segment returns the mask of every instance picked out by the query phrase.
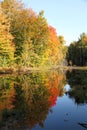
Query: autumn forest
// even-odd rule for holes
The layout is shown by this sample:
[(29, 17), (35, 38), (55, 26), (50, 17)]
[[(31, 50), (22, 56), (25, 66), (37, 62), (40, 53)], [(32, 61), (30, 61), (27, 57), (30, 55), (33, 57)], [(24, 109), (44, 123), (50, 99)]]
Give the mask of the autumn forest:
[[(34, 10), (31, 8), (25, 8), (23, 3), (18, 0), (3, 0), (0, 4), (0, 69), (3, 68), (10, 68), (10, 72), (11, 71), (15, 68), (15, 69), (22, 68), (28, 68), (51, 67), (61, 65), (63, 65), (65, 60), (67, 61), (67, 65), (86, 66), (87, 64), (87, 35), (84, 33), (82, 33), (78, 41), (75, 41), (71, 43), (69, 47), (68, 48), (65, 44), (66, 42), (63, 35), (58, 35), (55, 28), (48, 24), (47, 20), (44, 16), (44, 12), (43, 10), (38, 13), (40, 14), (36, 14)], [(75, 53), (78, 51), (78, 54)]]

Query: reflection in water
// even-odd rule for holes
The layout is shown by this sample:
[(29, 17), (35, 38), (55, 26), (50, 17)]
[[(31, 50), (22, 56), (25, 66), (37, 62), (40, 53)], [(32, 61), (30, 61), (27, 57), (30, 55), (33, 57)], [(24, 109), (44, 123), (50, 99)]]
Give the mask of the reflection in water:
[(67, 80), (71, 88), (68, 92), (65, 93), (68, 94), (70, 98), (71, 98), (75, 99), (75, 103), (79, 104), (78, 105), (87, 103), (87, 70), (82, 70), (84, 71), (80, 70), (72, 70), (71, 72), (69, 71), (68, 70), (66, 74)]
[(64, 89), (65, 81), (65, 76), (63, 73), (52, 71), (53, 72), (49, 72), (45, 73), (46, 72), (41, 73), (37, 72), (33, 73), (30, 73), (26, 75), (10, 76), (8, 76), (0, 77), (0, 129), (3, 130), (13, 129), (17, 130), (21, 129), (25, 130), (27, 128), (31, 128), (35, 127), (36, 124), (39, 124), (40, 127), (44, 127), (44, 122), (47, 117), (47, 115), (53, 110), (51, 109), (56, 103), (57, 97), (59, 96), (63, 96), (65, 91)]

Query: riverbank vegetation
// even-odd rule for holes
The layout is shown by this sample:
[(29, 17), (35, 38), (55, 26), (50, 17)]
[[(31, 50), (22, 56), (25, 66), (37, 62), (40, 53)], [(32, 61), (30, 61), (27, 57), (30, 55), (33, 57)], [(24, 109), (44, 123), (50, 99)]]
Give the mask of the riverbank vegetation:
[(67, 54), (67, 58), (66, 56), (68, 62), (70, 66), (85, 66), (86, 69), (87, 63), (87, 34), (83, 33), (79, 36), (81, 37), (76, 41), (72, 42), (68, 48)]
[(37, 13), (31, 8), (25, 8), (24, 4), (18, 0), (4, 0), (0, 2), (0, 73), (6, 73), (21, 72), (31, 70), (35, 70), (55, 68), (66, 66), (64, 67), (67, 68), (67, 65), (72, 66), (77, 69), (77, 66), (87, 66), (87, 34), (83, 33), (78, 40), (71, 43), (70, 46), (66, 47), (65, 42), (64, 36), (60, 35), (58, 35), (55, 28), (48, 24), (47, 20), (44, 16), (44, 11), (40, 11), (39, 14), (35, 14)]
[(10, 69), (15, 68), (17, 69), (22, 68), (35, 68), (47, 66), (47, 67), (56, 66), (61, 64), (66, 55), (66, 48), (64, 45), (65, 41), (63, 36), (58, 36), (55, 28), (48, 24), (46, 19), (44, 16), (44, 11), (39, 12), (39, 14), (37, 14), (31, 9), (29, 9), (25, 8), (23, 3), (17, 0), (3, 0), (0, 4), (0, 67), (5, 69), (10, 67)]

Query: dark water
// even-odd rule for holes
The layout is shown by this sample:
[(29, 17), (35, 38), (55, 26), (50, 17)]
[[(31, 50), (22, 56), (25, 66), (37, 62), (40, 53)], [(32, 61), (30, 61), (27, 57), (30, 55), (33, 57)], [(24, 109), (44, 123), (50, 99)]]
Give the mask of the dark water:
[(62, 71), (57, 70), (56, 71), (40, 72), (35, 72), (24, 75), (1, 75), (0, 78), (0, 130), (83, 130), (87, 129), (87, 71), (73, 70), (68, 71), (60, 70)]

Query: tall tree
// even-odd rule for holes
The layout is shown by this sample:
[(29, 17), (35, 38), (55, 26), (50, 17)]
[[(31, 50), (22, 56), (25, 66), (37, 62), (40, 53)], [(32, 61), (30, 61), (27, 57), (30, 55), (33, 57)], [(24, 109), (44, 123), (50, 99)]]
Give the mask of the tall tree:
[(48, 57), (48, 61), (50, 64), (51, 65), (57, 65), (60, 57), (59, 54), (60, 56), (59, 51), (60, 42), (57, 36), (56, 29), (54, 27), (50, 26), (49, 27), (49, 40), (47, 52)]
[(21, 37), (22, 27), (21, 20), (22, 18), (22, 22), (24, 20), (23, 16), (21, 19), (21, 11), (23, 9), (23, 5), (21, 1), (17, 0), (3, 0), (1, 3), (1, 8), (2, 6), (3, 10), (8, 17), (10, 21), (11, 24), (10, 29), (11, 34), (14, 36), (13, 42), (15, 43), (15, 48), (16, 46), (15, 54), (16, 60), (17, 62), (19, 58), (20, 59), (21, 54), (22, 50), (22, 44), (24, 40), (22, 36)]
[(60, 35), (58, 36), (60, 43), (59, 49), (60, 53), (60, 61), (61, 65), (67, 65), (66, 56), (67, 50), (67, 46), (65, 45), (66, 41), (65, 42), (64, 36)]
[(1, 6), (0, 7), (0, 66), (8, 66), (12, 64), (13, 64), (14, 58), (14, 44), (12, 42), (13, 38), (10, 32), (9, 33), (10, 27), (10, 23), (7, 17), (3, 12)]
[[(26, 42), (28, 39), (27, 46), (29, 51), (27, 51), (28, 53), (28, 57), (27, 57), (28, 59), (26, 60), (30, 59), (30, 66), (40, 66), (44, 65), (46, 60), (45, 51), (47, 47), (48, 43), (48, 34), (49, 36), (48, 24), (46, 20), (43, 15), (44, 12), (42, 11), (37, 15), (36, 16), (34, 12), (33, 14), (33, 12), (30, 8), (29, 12), (31, 15), (32, 16), (28, 18), (29, 22), (28, 20), (27, 27), (28, 25), (27, 30), (27, 37)], [(23, 47), (25, 51), (26, 47), (26, 46), (24, 45)], [(24, 51), (23, 51), (24, 53), (26, 52)]]
[(78, 40), (78, 41), (71, 42), (73, 43), (69, 45), (71, 46), (68, 47), (67, 59), (70, 64), (72, 62), (73, 65), (82, 66), (86, 66), (87, 64), (87, 34), (83, 33), (84, 34), (81, 34), (79, 39)]

